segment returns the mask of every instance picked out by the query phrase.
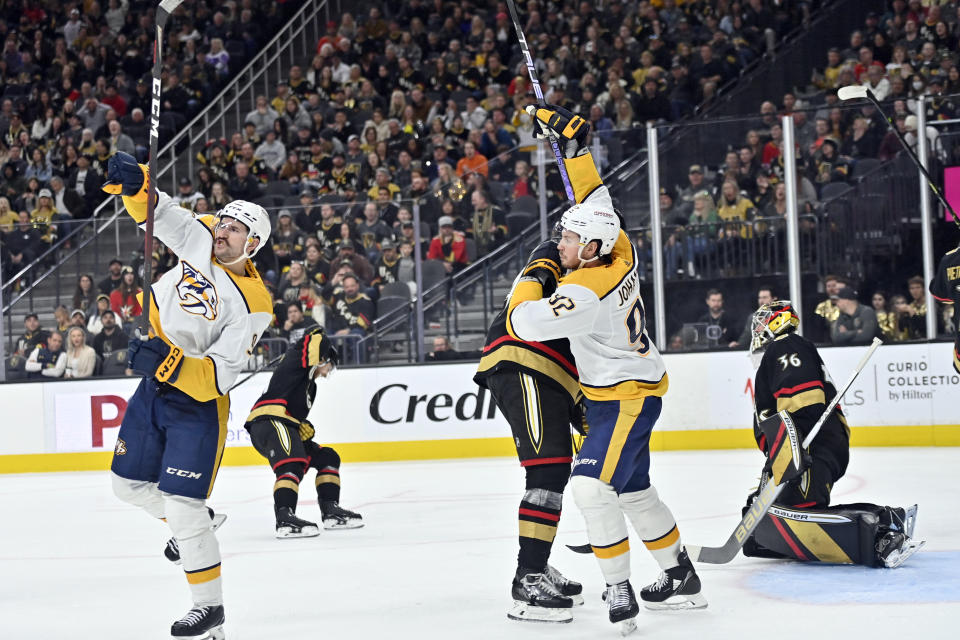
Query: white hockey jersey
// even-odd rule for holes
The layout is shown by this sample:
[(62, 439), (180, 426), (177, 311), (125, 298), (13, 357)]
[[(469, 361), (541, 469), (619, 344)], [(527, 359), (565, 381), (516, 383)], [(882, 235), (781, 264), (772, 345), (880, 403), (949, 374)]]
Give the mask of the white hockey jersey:
[[(528, 341), (538, 341), (564, 337), (569, 338), (571, 350), (576, 360), (582, 390), (585, 396), (593, 400), (620, 400), (665, 395), (668, 385), (668, 379), (662, 358), (647, 334), (644, 305), (640, 295), (637, 251), (622, 229), (612, 252), (612, 264), (578, 269), (562, 277), (552, 297), (520, 302), (508, 313), (507, 330), (516, 338)], [(586, 198), (587, 202), (598, 201), (612, 207), (607, 187), (599, 186)]]
[(171, 384), (200, 402), (223, 396), (236, 379), (273, 316), (271, 299), (252, 261), (246, 261), (246, 276), (236, 276), (213, 258), (213, 216), (195, 217), (175, 200), (161, 192), (155, 209), (154, 234), (181, 259), (172, 270), (164, 274), (152, 287), (151, 324), (155, 333), (168, 342), (181, 348), (185, 354), (177, 380)]

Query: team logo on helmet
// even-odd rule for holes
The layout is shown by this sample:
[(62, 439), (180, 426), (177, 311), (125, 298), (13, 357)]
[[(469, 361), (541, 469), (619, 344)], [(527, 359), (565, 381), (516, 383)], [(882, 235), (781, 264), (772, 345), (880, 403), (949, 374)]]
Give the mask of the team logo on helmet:
[(215, 288), (211, 281), (198, 270), (185, 261), (181, 259), (182, 271), (182, 276), (177, 285), (177, 294), (181, 301), (181, 307), (189, 313), (201, 316), (210, 321), (214, 320), (217, 316), (218, 311), (219, 297)]

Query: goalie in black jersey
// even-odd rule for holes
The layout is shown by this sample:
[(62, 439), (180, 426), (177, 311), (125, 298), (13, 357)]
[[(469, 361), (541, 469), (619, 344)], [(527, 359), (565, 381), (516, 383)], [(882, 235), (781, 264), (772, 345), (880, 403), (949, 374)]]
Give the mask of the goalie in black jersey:
[(752, 317), (751, 359), (759, 363), (755, 378), (755, 410), (754, 435), (767, 460), (762, 472), (760, 488), (748, 498), (746, 511), (766, 482), (787, 483), (774, 504), (743, 547), (744, 555), (848, 564), (897, 567), (923, 545), (912, 540), (917, 507), (897, 508), (864, 503), (830, 506), (830, 492), (836, 482), (846, 473), (849, 456), (849, 429), (839, 404), (805, 451), (800, 445), (837, 393), (814, 344), (795, 333), (800, 321), (789, 301), (777, 301), (760, 307)]
[(319, 534), (318, 525), (295, 516), (299, 486), (308, 468), (313, 467), (317, 472), (315, 483), (324, 529), (356, 528), (363, 526), (361, 515), (339, 507), (340, 487), (339, 456), (334, 449), (314, 442), (315, 429), (307, 419), (317, 391), (316, 378), (329, 376), (340, 360), (338, 353), (322, 329), (316, 328), (306, 334), (289, 348), (273, 374), (266, 390), (254, 405), (245, 424), (255, 449), (268, 460), (276, 476), (273, 493), (276, 522), (276, 534), (278, 538), (315, 536)]

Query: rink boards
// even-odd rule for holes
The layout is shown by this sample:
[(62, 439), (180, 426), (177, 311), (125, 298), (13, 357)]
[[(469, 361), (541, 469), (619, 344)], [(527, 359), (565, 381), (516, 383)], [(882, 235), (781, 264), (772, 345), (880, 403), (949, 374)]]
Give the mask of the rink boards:
[[(344, 460), (353, 462), (501, 456), (514, 454), (508, 428), (489, 393), (472, 383), (475, 363), (420, 365), (338, 370), (330, 380), (321, 381), (310, 419), (317, 428), (317, 441), (336, 445)], [(107, 469), (126, 404), (139, 381), (134, 379), (99, 379), (83, 381), (38, 382), (0, 385), (0, 472)], [(959, 375), (952, 369), (952, 345), (944, 343), (881, 346), (841, 404), (853, 431), (854, 446), (960, 446)], [(752, 414), (753, 370), (745, 351), (666, 355), (670, 386), (651, 446), (660, 450), (747, 448), (755, 446), (749, 426)], [(269, 374), (257, 375), (233, 392), (224, 465), (260, 464), (262, 460), (252, 448), (243, 424), (248, 411), (268, 383)], [(846, 379), (866, 347), (822, 349), (827, 369), (837, 383)]]

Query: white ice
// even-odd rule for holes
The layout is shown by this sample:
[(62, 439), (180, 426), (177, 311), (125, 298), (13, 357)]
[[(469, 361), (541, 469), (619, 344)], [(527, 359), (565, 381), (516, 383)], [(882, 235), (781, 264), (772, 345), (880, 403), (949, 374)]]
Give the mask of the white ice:
[[(365, 529), (322, 532), (318, 538), (277, 540), (273, 536), (272, 475), (268, 467), (223, 467), (210, 503), (230, 517), (218, 534), (222, 551), (228, 639), (477, 638), (531, 639), (620, 638), (599, 597), (604, 584), (593, 556), (573, 554), (562, 545), (586, 542), (583, 521), (568, 495), (552, 562), (565, 574), (584, 583), (586, 605), (575, 610), (572, 624), (552, 625), (508, 621), (509, 587), (516, 560), (516, 513), (523, 486), (522, 470), (514, 459), (479, 459), (429, 462), (343, 464), (343, 504), (364, 514)], [(897, 571), (740, 558), (725, 566), (698, 565), (710, 607), (701, 611), (641, 612), (636, 637), (695, 639), (752, 637), (773, 640), (824, 638), (955, 638), (960, 608), (960, 515), (954, 478), (960, 459), (960, 448), (854, 449), (848, 474), (835, 488), (834, 502), (869, 501), (898, 506), (920, 503), (916, 535), (927, 540), (927, 546)], [(190, 607), (183, 571), (160, 554), (168, 533), (164, 524), (114, 499), (106, 472), (0, 475), (3, 517), (0, 521), (0, 637), (4, 640), (168, 639), (170, 623)], [(652, 480), (678, 520), (684, 540), (718, 546), (732, 530), (763, 460), (756, 451), (653, 452)], [(655, 579), (659, 570), (635, 537), (632, 554), (633, 584), (637, 588)], [(302, 487), (299, 516), (318, 519), (311, 474)]]

